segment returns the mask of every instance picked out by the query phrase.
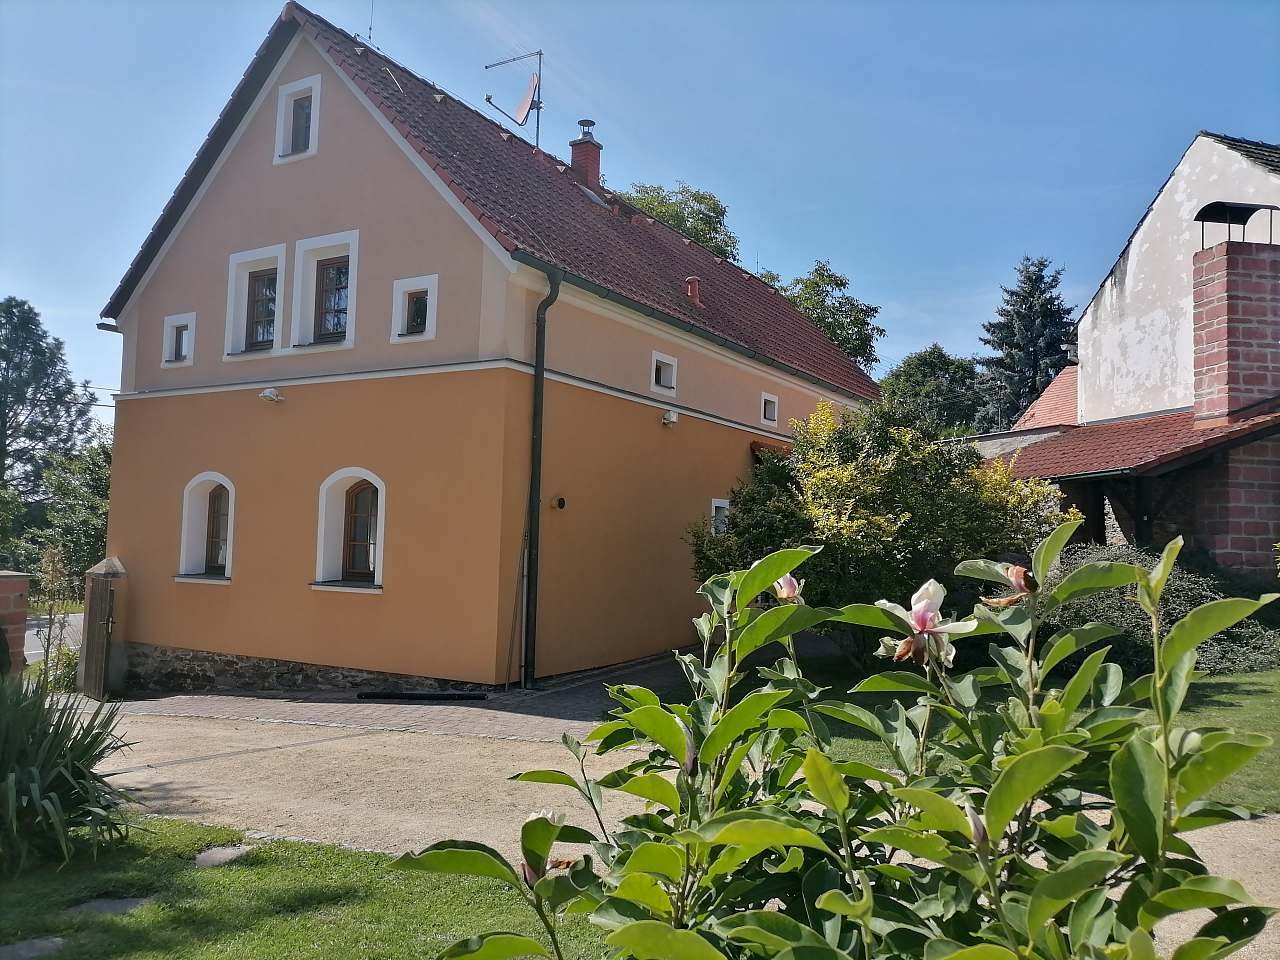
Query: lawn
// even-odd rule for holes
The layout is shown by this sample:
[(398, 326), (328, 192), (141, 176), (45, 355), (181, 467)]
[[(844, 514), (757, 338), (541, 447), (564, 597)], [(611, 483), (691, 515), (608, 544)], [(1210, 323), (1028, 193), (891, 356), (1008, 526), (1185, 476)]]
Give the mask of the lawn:
[[(354, 957), (388, 960), (434, 956), (455, 940), (486, 930), (501, 929), (538, 936), (540, 929), (531, 911), (520, 908), (517, 895), (497, 882), (392, 871), (389, 856), (281, 840), (264, 843), (240, 859), (219, 867), (195, 869), (193, 859), (201, 849), (242, 840), (237, 831), (160, 819), (146, 819), (123, 844), (93, 858), (86, 853), (70, 867), (37, 869), (0, 886), (0, 944), (53, 934), (68, 939), (57, 960), (254, 958), (260, 960)], [(560, 939), (568, 957), (599, 957), (603, 950), (603, 933), (581, 917), (566, 925)], [(66, 908), (97, 897), (153, 896), (156, 900), (125, 915), (70, 914)]]

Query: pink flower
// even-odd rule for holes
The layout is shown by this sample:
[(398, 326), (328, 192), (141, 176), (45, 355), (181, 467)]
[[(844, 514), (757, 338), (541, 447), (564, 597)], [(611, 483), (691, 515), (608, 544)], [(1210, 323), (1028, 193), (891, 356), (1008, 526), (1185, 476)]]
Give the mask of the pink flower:
[(522, 877), (527, 886), (531, 888), (535, 886), (541, 878), (537, 872), (526, 862), (520, 862), (520, 869)]
[(1001, 597), (983, 597), (982, 602), (997, 609), (1003, 609), (1016, 605), (1039, 589), (1039, 585), (1031, 571), (1024, 567), (1016, 565), (1008, 565), (1005, 572), (1015, 593)]
[(910, 611), (897, 604), (883, 600), (877, 601), (877, 605), (901, 621), (909, 633), (897, 646), (894, 655), (895, 662), (910, 659), (923, 665), (930, 643), (935, 657), (948, 667), (952, 665), (955, 650), (946, 635), (970, 632), (977, 627), (974, 621), (955, 622), (944, 620), (941, 613), (941, 606), (946, 594), (945, 588), (932, 578), (918, 589), (911, 599)]
[(789, 573), (775, 581), (773, 588), (778, 601), (787, 602), (798, 602), (804, 586), (805, 580), (797, 581), (795, 577)]

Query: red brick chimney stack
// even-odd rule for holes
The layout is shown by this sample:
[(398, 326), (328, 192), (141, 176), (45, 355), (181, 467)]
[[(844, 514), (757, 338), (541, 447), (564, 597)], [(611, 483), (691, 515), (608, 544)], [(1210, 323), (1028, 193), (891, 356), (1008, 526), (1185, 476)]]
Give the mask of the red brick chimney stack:
[(588, 188), (596, 191), (600, 186), (600, 158), (603, 146), (594, 138), (592, 131), (595, 123), (592, 119), (583, 119), (579, 121), (581, 129), (580, 137), (570, 142), (571, 152), (571, 166)]
[(1193, 255), (1194, 412), (1197, 427), (1213, 427), (1267, 412), (1272, 408), (1264, 402), (1280, 395), (1280, 245), (1227, 240)]

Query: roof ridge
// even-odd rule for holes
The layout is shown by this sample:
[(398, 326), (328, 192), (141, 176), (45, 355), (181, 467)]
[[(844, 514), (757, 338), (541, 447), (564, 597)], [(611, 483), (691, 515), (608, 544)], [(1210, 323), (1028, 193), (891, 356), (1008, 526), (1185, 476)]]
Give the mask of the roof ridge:
[(1280, 150), (1280, 143), (1275, 143), (1247, 138), (1202, 129), (1196, 134), (1214, 138), (1225, 144), (1231, 144), (1236, 143), (1273, 150)]

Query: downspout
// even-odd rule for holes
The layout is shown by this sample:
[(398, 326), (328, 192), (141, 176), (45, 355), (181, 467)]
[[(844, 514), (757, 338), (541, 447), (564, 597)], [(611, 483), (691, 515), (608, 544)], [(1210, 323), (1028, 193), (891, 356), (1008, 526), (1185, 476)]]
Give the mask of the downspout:
[(527, 540), (523, 635), (522, 688), (533, 689), (536, 679), (536, 651), (541, 502), (542, 458), (546, 361), (546, 334), (547, 310), (558, 300), (563, 271), (555, 268), (545, 268), (550, 290), (537, 306), (535, 318), (535, 354), (531, 432), (531, 453), (527, 513)]

